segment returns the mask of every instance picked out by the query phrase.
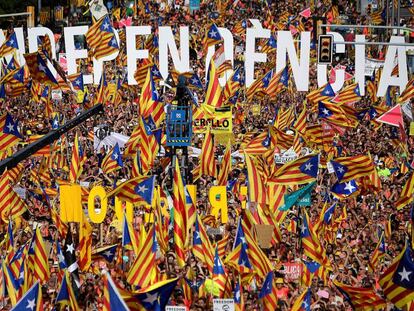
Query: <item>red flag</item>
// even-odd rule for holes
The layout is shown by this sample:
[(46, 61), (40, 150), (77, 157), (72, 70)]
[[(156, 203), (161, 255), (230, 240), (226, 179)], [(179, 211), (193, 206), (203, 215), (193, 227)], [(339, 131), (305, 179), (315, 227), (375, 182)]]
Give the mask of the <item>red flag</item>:
[(403, 124), (402, 111), (401, 106), (398, 104), (392, 108), (383, 114), (383, 115), (376, 119), (376, 121), (388, 124), (394, 126), (399, 126), (399, 124)]
[(311, 15), (311, 10), (312, 9), (308, 8), (299, 13), (299, 15), (305, 17), (305, 18), (309, 18)]

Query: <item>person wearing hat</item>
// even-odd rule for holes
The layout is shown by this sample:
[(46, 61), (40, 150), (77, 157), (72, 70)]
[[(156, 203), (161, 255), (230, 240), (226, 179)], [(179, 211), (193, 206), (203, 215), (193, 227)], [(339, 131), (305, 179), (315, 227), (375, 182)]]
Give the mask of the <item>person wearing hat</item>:
[(286, 301), (288, 300), (289, 288), (286, 286), (284, 286), (285, 283), (283, 278), (282, 277), (278, 277), (277, 279), (276, 277), (276, 293), (278, 300), (282, 300)]

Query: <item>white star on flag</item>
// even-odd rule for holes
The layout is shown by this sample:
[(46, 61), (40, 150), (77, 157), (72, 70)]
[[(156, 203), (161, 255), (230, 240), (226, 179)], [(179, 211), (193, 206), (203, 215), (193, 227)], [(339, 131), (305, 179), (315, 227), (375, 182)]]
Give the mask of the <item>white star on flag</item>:
[(67, 248), (66, 251), (72, 253), (74, 252), (74, 247), (73, 243), (68, 245), (67, 244)]
[(158, 295), (156, 293), (152, 294), (147, 293), (146, 295), (148, 296), (142, 301), (152, 304), (156, 301), (158, 300)]
[(141, 193), (145, 193), (148, 189), (144, 184), (143, 186), (139, 186), (138, 188), (138, 192)]
[(313, 165), (312, 163), (307, 163), (305, 166), (305, 170), (308, 171), (310, 171)]
[(103, 25), (103, 27), (106, 31), (109, 27), (109, 24), (105, 22)]
[(28, 298), (28, 303), (26, 307), (26, 309), (34, 310), (35, 306), (36, 308), (35, 299), (31, 300), (29, 300)]
[(337, 170), (339, 173), (343, 173), (344, 172), (344, 168), (341, 166), (339, 166)]
[(106, 250), (108, 251), (104, 252), (104, 255), (108, 257), (112, 256), (113, 254), (110, 250)]
[(346, 184), (344, 188), (346, 190), (350, 192), (348, 193), (352, 193), (353, 192), (355, 188), (351, 183), (351, 181), (347, 182), (346, 183)]
[(218, 33), (213, 30), (211, 30), (209, 34), (210, 34), (210, 37), (214, 37), (212, 38), (216, 37), (217, 34)]
[(303, 235), (307, 230), (306, 226), (303, 224), (301, 228), (301, 231)]
[(12, 124), (11, 123), (6, 126), (8, 128), (9, 132), (13, 132), (14, 128)]
[(46, 71), (46, 67), (41, 64), (39, 64), (38, 69), (39, 67), (39, 71), (45, 72)]
[(322, 111), (324, 115), (329, 115), (329, 110), (325, 108), (322, 110)]
[(408, 271), (404, 268), (406, 267), (403, 267), (403, 271), (397, 273), (401, 276), (401, 281), (406, 280), (407, 280), (409, 283), (410, 279), (409, 277), (412, 272), (413, 271)]

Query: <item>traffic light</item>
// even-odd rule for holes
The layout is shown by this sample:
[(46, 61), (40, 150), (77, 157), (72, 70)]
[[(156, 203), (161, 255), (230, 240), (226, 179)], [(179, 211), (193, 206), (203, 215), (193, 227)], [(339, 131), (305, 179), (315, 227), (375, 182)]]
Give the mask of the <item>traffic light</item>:
[(332, 62), (333, 52), (333, 36), (331, 35), (320, 35), (318, 39), (318, 63), (323, 64), (329, 64)]

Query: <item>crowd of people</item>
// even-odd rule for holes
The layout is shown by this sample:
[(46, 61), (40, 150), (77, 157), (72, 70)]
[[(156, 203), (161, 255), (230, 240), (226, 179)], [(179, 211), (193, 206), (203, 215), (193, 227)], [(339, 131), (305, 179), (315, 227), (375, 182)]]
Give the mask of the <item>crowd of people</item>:
[[(241, 87), (238, 99), (232, 106), (233, 116), (231, 147), (232, 156), (227, 188), (228, 222), (224, 223), (213, 217), (207, 191), (218, 182), (214, 177), (195, 173), (201, 157), (190, 154), (183, 178), (197, 186), (195, 211), (203, 221), (211, 244), (223, 246), (221, 256), (232, 291), (217, 295), (207, 288), (208, 280), (215, 279), (204, 262), (194, 255), (192, 243), (188, 244), (186, 265), (182, 267), (178, 263), (175, 245), (174, 225), (169, 226), (168, 250), (157, 251), (157, 262), (160, 280), (179, 278), (167, 305), (185, 306), (190, 310), (212, 310), (213, 297), (234, 298), (234, 290), (239, 276), (238, 269), (226, 264), (227, 256), (232, 253), (240, 218), (252, 219), (257, 225), (269, 223), (260, 216), (260, 204), (249, 202), (249, 194), (242, 194), (239, 187), (248, 186), (249, 178), (243, 152), (259, 136), (273, 127), (280, 112), (292, 111), (290, 122), (280, 129), (289, 135), (300, 135), (301, 146), (320, 154), (321, 162), (310, 206), (302, 207), (295, 204), (282, 221), (271, 223), (281, 235), (278, 239), (273, 236), (271, 246), (261, 249), (272, 265), (277, 303), (275, 310), (290, 310), (304, 291), (310, 289), (310, 310), (352, 310), (352, 300), (336, 286), (337, 282), (357, 288), (371, 289), (387, 301), (381, 308), (385, 310), (398, 310), (384, 294), (378, 280), (412, 237), (413, 223), (411, 203), (400, 209), (395, 208), (405, 184), (411, 177), (414, 145), (409, 116), (405, 114), (403, 129), (377, 122), (367, 114), (353, 127), (335, 127), (328, 144), (297, 132), (294, 125), (305, 109), (308, 129), (323, 122), (306, 92), (296, 92), (293, 81), (275, 97), (255, 95), (248, 99), (245, 87)], [(104, 124), (109, 131), (130, 137), (140, 122), (140, 100), (143, 87), (123, 84), (117, 92), (121, 99), (104, 101), (104, 112), (94, 116), (62, 136), (49, 154), (33, 155), (19, 163), (19, 175), (12, 180), (14, 189), (24, 189), (25, 210), (14, 219), (3, 219), (1, 225), (3, 273), (12, 255), (31, 240), (38, 226), (47, 245), (50, 276), (42, 285), (43, 310), (54, 310), (61, 279), (60, 259), (56, 244), (66, 245), (65, 236), (58, 235), (59, 227), (50, 210), (60, 211), (59, 188), (69, 182), (70, 168), (76, 136), (85, 155), (82, 172), (78, 179), (84, 191), (81, 201), (87, 214), (87, 194), (94, 185), (101, 185), (110, 191), (117, 184), (134, 177), (134, 156), (123, 157), (123, 167), (107, 174), (102, 169), (102, 163), (111, 148), (94, 148), (95, 128)], [(180, 0), (174, 4), (163, 1), (138, 2), (129, 17), (127, 8), (120, 5), (120, 18), (112, 14), (118, 7), (112, 8), (109, 15), (114, 26), (121, 31), (120, 20), (130, 18), (132, 25), (151, 25), (155, 34), (159, 25), (176, 27), (188, 25), (192, 36), (190, 66), (205, 85), (206, 68), (203, 47), (204, 34), (214, 22), (219, 27), (235, 28), (239, 22), (255, 18), (272, 31), (287, 30), (303, 25), (304, 30), (312, 30), (313, 22), (298, 15), (308, 8), (307, 1), (204, 1), (194, 13)], [(36, 100), (28, 87), (19, 94), (7, 95), (0, 99), (3, 115), (8, 114), (17, 122), (21, 141), (2, 153), (4, 159), (53, 129), (53, 121), (57, 114), (61, 126), (92, 106), (100, 91), (100, 86), (85, 85), (85, 97), (80, 102), (70, 89), (62, 93), (61, 99)], [(338, 179), (328, 171), (326, 162), (337, 157), (370, 155), (381, 184), (360, 189), (356, 195), (342, 197), (338, 200), (331, 221), (317, 235), (328, 260), (326, 274), (313, 273), (307, 281), (304, 262), (314, 260), (306, 255), (301, 236), (301, 209), (306, 209), (314, 229), (323, 222), (327, 207), (334, 199), (331, 189)], [(103, 274), (108, 271), (120, 292), (135, 290), (126, 280), (137, 253), (122, 248), (124, 229), (116, 219), (111, 198), (107, 215), (101, 224), (92, 223), (92, 253), (105, 246), (119, 244), (115, 260), (93, 259), (88, 271), (79, 271), (79, 288), (75, 290), (77, 302), (81, 310), (102, 310), (105, 304)], [(344, 15), (348, 24), (369, 24), (372, 17), (360, 15), (355, 1), (319, 1), (311, 8), (312, 16), (326, 16), (329, 23), (339, 23)], [(262, 301), (264, 278), (256, 275), (242, 282), (243, 304), (236, 303), (237, 310), (273, 310)], [(156, 185), (167, 192), (172, 189), (174, 164), (170, 160), (171, 149), (161, 140), (163, 152), (156, 156), (147, 175), (156, 175)], [(377, 98), (368, 93), (351, 105), (358, 111), (368, 110), (375, 105), (384, 113), (397, 103), (397, 93), (393, 89), (387, 98)], [(108, 84), (117, 84), (125, 70), (125, 43), (121, 38), (119, 58), (105, 63), (104, 70)], [(153, 212), (139, 203), (134, 209), (131, 225), (141, 242), (150, 223), (145, 216)], [(345, 54), (338, 54), (331, 66), (342, 65), (353, 76), (354, 52), (350, 47)], [(260, 162), (261, 154), (254, 154), (257, 163), (266, 163), (258, 169), (264, 181), (272, 182), (272, 171), (281, 167), (283, 163), (272, 163)], [(176, 87), (166, 88), (156, 83), (163, 106), (171, 105), (176, 99)], [(268, 54), (268, 62), (257, 64), (255, 71), (256, 78), (260, 78), (275, 65), (275, 50)], [(235, 62), (243, 63), (245, 35), (241, 33), (234, 36), (236, 48)], [(215, 164), (219, 169), (226, 149), (226, 143), (215, 141)], [(194, 133), (190, 149), (202, 151), (205, 134)], [(385, 248), (380, 259), (372, 266), (373, 255), (384, 232)], [(77, 246), (80, 242), (80, 224), (70, 223), (68, 228)], [(0, 284), (3, 310), (10, 310), (13, 302)], [(317, 90), (316, 63), (311, 61), (310, 90)], [(367, 48), (368, 55), (378, 58), (384, 55), (385, 47)], [(80, 60), (80, 72), (90, 74), (92, 61)], [(192, 89), (201, 106), (207, 93), (204, 89)], [(284, 153), (283, 143), (277, 142), (273, 152), (278, 154)], [(77, 15), (67, 17), (67, 26), (77, 24)], [(363, 30), (368, 37), (377, 38), (379, 31)], [(414, 18), (407, 18), (402, 23), (411, 28)], [(295, 185), (289, 185), (286, 194), (300, 189)], [(176, 207), (171, 204), (167, 208), (167, 214)], [(159, 125), (165, 134), (165, 120)], [(59, 44), (59, 52), (64, 52), (64, 44)], [(258, 239), (253, 225), (251, 234)], [(80, 44), (87, 48), (86, 41), (80, 40)], [(189, 295), (185, 284), (191, 284)], [(79, 261), (80, 248), (75, 251)], [(400, 140), (400, 130), (406, 134)], [(299, 267), (293, 274), (291, 267)], [(14, 244), (10, 248), (10, 235)], [(192, 237), (193, 226), (188, 234)], [(1, 211), (9, 209), (2, 205)]]

